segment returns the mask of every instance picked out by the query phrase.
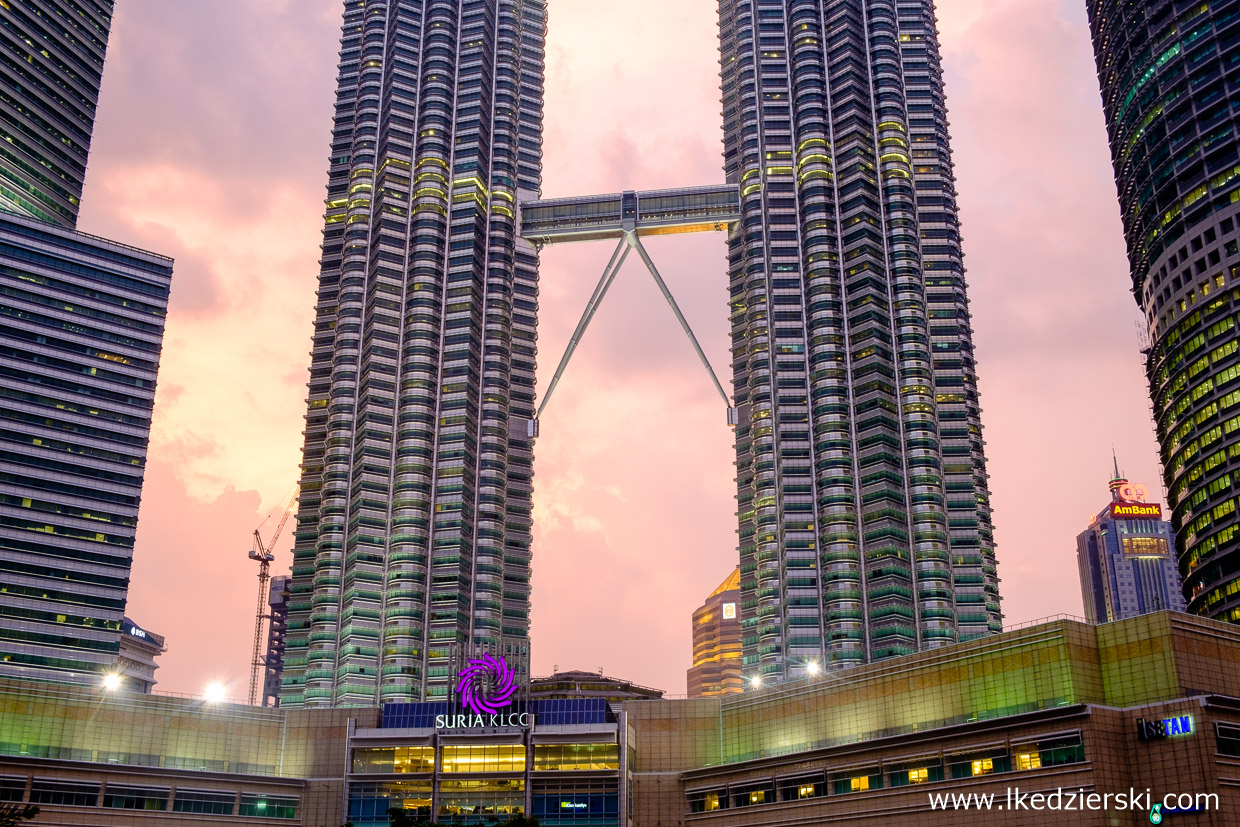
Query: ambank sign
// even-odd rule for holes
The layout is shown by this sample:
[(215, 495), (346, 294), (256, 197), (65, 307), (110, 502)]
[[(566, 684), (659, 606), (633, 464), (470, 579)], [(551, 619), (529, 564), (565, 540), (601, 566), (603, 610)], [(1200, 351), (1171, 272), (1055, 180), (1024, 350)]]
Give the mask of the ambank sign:
[(1155, 504), (1124, 502), (1116, 502), (1111, 504), (1111, 514), (1113, 518), (1130, 519), (1150, 518), (1160, 520), (1162, 516), (1160, 505)]

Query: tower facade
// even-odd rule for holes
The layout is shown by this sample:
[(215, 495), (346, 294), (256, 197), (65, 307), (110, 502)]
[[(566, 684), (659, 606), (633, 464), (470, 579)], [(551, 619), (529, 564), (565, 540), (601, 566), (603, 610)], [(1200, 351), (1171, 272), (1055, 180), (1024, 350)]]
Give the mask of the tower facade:
[[(446, 698), (458, 658), (480, 648), (521, 656), (528, 649), (537, 256), (517, 235), (516, 203), (540, 188), (542, 99), (546, 11), (542, 0), (351, 0), (345, 6), (338, 80), (289, 608), (281, 706), (355, 705)], [(509, 657), (525, 669), (528, 657)]]
[(693, 612), (692, 621), (693, 661), (687, 675), (687, 693), (690, 698), (709, 697), (740, 692), (744, 690), (742, 662), (743, 650), (739, 606), (739, 569), (735, 569), (708, 597), (702, 606)]
[(739, 414), (736, 442), (742, 615), (746, 677), (778, 681), (802, 675), (812, 661), (826, 668), (857, 664), (991, 634), (1001, 629), (993, 534), (933, 0), (720, 0), (719, 5), (726, 179), (741, 186), (743, 218), (728, 237), (734, 392)]
[(1240, 345), (1235, 317), (1240, 301), (1240, 115), (1234, 108), (1240, 84), (1234, 65), (1240, 53), (1240, 0), (1202, 2), (1089, 0), (1089, 16), (1130, 267), (1133, 293), (1145, 316), (1150, 336), (1146, 365), (1183, 589), (1189, 612), (1240, 623), (1240, 502), (1232, 480), (1240, 471)]
[(1110, 484), (1111, 502), (1092, 519), (1089, 527), (1077, 536), (1077, 556), (1085, 616), (1092, 624), (1105, 623), (1163, 610), (1186, 611), (1174, 555), (1174, 532), (1169, 522), (1162, 519), (1161, 506), (1148, 502), (1148, 490), (1143, 485), (1133, 485), (1118, 472), (1118, 465)]
[(113, 10), (113, 0), (8, 0), (0, 6), (0, 171), (0, 209), (72, 228), (76, 225)]

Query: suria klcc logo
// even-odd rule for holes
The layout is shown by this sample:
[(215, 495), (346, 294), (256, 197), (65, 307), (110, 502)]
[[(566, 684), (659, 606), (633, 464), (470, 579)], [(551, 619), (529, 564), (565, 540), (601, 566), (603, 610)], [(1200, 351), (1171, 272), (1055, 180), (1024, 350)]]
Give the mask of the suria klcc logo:
[(515, 671), (510, 668), (502, 656), (497, 659), (486, 653), (481, 659), (471, 659), (468, 666), (460, 672), (457, 692), (463, 705), (477, 715), (496, 714), (501, 706), (505, 706), (517, 691)]
[(486, 653), (482, 658), (469, 660), (467, 667), (460, 672), (457, 693), (461, 703), (471, 714), (438, 715), (435, 722), (436, 728), (513, 727), (525, 727), (529, 725), (529, 712), (501, 713), (501, 709), (509, 704), (518, 689), (516, 672), (507, 663), (504, 657), (494, 657)]

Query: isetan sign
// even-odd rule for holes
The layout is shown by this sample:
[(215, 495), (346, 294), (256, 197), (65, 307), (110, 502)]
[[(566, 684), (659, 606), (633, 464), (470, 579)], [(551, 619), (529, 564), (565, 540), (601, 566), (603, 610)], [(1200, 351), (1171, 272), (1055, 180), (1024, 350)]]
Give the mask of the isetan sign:
[(1126, 518), (1131, 519), (1144, 518), (1161, 520), (1162, 516), (1160, 505), (1156, 504), (1125, 502), (1111, 503), (1111, 515), (1115, 518)]

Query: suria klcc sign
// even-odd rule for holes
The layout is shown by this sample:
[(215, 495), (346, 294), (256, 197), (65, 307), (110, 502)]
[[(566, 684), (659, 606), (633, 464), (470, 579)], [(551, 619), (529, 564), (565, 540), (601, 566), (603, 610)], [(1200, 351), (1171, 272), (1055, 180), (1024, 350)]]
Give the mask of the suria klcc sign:
[(1111, 514), (1112, 518), (1131, 519), (1149, 519), (1162, 520), (1161, 506), (1157, 504), (1144, 502), (1148, 496), (1148, 490), (1144, 485), (1125, 483), (1116, 491), (1120, 501), (1111, 503)]
[(436, 716), (435, 723), (436, 729), (493, 728), (527, 728), (531, 718), (527, 711), (506, 711), (518, 689), (516, 674), (501, 655), (497, 658), (487, 654), (479, 659), (470, 659), (467, 667), (459, 673), (457, 695), (466, 712)]

